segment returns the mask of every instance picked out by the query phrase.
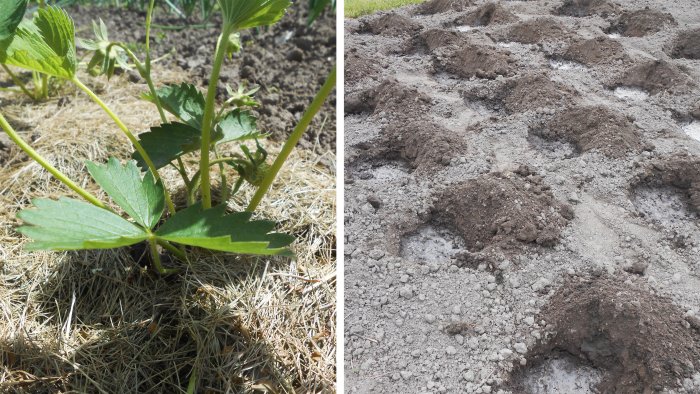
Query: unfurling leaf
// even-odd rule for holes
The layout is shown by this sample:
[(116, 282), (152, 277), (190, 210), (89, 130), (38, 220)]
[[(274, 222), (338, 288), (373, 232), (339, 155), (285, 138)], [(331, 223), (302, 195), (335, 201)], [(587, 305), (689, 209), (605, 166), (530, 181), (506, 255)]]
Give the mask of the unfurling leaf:
[(235, 141), (239, 141), (253, 139), (264, 137), (257, 129), (257, 118), (252, 115), (247, 111), (242, 111), (237, 109), (230, 112), (224, 116), (215, 129), (216, 131), (214, 138), (217, 144)]
[[(157, 95), (163, 108), (177, 117), (187, 124), (197, 129), (201, 129), (205, 105), (205, 99), (203, 95), (194, 85), (183, 83), (180, 85), (170, 85), (162, 87), (156, 90)], [(142, 96), (146, 101), (155, 102), (155, 98), (149, 93)]]
[[(4, 41), (12, 36), (22, 20), (26, 11), (27, 5), (27, 0), (3, 0), (3, 5), (0, 9), (0, 41)], [(0, 42), (0, 48), (2, 48), (2, 44)]]
[(229, 35), (228, 39), (227, 52), (227, 57), (232, 60), (233, 55), (240, 52), (242, 48), (241, 40), (240, 37), (240, 33), (236, 32)]
[(93, 20), (93, 31), (97, 40), (80, 39), (77, 44), (82, 48), (93, 51), (93, 56), (88, 64), (87, 70), (92, 76), (106, 75), (109, 80), (114, 74), (117, 65), (124, 70), (129, 68), (126, 55), (124, 49), (116, 45), (109, 40), (108, 30), (101, 18), (99, 24)]
[[(164, 167), (182, 155), (188, 153), (201, 149), (201, 132), (197, 129), (189, 125), (177, 122), (161, 124), (160, 126), (152, 127), (150, 131), (139, 135), (140, 142), (144, 149), (150, 157), (157, 169)], [(148, 168), (138, 152), (134, 152), (132, 156), (139, 164), (141, 168)]]
[(21, 22), (11, 37), (0, 43), (0, 63), (8, 64), (62, 78), (70, 79), (75, 75), (77, 64), (73, 21), (62, 9), (53, 6), (38, 9), (36, 16), (31, 22), (25, 21)]
[(69, 250), (92, 249), (108, 249), (132, 245), (145, 240), (148, 236), (145, 230), (113, 213), (85, 202), (63, 197), (57, 201), (48, 199), (39, 199), (32, 201), (37, 209), (24, 209), (17, 216), (27, 224), (19, 228), (19, 232), (29, 237), (34, 241), (26, 247), (31, 250)]
[(291, 3), (289, 0), (218, 0), (223, 16), (224, 24), (230, 26), (235, 31), (239, 31), (250, 28), (270, 25), (280, 20)]
[(260, 255), (288, 255), (292, 253), (285, 247), (293, 242), (294, 238), (285, 234), (271, 233), (275, 226), (275, 222), (267, 221), (250, 221), (252, 213), (246, 212), (226, 214), (223, 204), (206, 210), (198, 203), (174, 215), (156, 231), (156, 236), (160, 239), (176, 243), (220, 251), (245, 254)]
[(134, 161), (127, 162), (123, 167), (117, 158), (110, 158), (107, 164), (102, 165), (91, 162), (86, 163), (89, 172), (95, 180), (115, 202), (120, 207), (139, 224), (151, 230), (159, 221), (163, 213), (165, 205), (163, 185), (160, 181), (156, 182), (154, 177), (149, 170), (143, 178)]

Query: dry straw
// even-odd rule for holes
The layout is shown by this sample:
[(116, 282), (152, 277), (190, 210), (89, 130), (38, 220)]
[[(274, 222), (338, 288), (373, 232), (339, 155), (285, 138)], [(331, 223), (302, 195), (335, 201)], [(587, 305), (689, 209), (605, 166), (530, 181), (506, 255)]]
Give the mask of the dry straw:
[[(14, 231), (18, 223), (15, 214), (30, 205), (30, 198), (57, 197), (66, 193), (66, 189), (12, 146), (0, 155), (0, 391), (43, 393), (63, 392), (138, 393), (185, 392), (192, 372), (196, 372), (201, 390), (212, 393), (263, 392), (279, 393), (334, 392), (335, 368), (335, 196), (333, 171), (319, 163), (335, 161), (331, 153), (325, 158), (300, 149), (294, 152), (258, 212), (283, 224), (281, 230), (296, 236), (296, 259), (233, 256), (202, 251), (193, 253), (185, 273), (164, 280), (139, 267), (149, 259), (139, 248), (65, 253), (23, 251), (25, 240)], [(67, 86), (66, 98), (35, 105), (14, 94), (0, 93), (0, 106), (24, 137), (49, 161), (94, 194), (106, 198), (85, 172), (84, 160), (105, 161), (108, 156), (129, 157), (130, 146), (97, 107)], [(144, 130), (160, 121), (146, 102), (137, 99), (147, 86), (128, 82), (126, 76), (113, 79), (109, 84), (88, 79), (131, 129)], [(161, 69), (155, 71), (159, 80), (176, 83), (185, 80), (188, 76)], [(230, 206), (241, 211), (254, 191), (246, 188)], [(162, 176), (172, 186), (180, 179), (176, 171), (164, 169)], [(281, 145), (271, 143), (268, 150), (274, 156)], [(184, 203), (184, 185), (177, 187), (182, 190), (180, 203)]]

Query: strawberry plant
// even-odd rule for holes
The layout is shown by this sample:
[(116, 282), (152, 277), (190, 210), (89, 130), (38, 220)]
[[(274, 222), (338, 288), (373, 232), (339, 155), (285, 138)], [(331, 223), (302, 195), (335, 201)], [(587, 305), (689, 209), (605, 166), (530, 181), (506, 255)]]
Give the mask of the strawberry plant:
[[(266, 136), (258, 128), (250, 108), (258, 105), (253, 96), (256, 90), (240, 85), (237, 90), (229, 88), (229, 98), (217, 109), (217, 83), (224, 60), (240, 50), (239, 34), (242, 30), (275, 24), (292, 4), (287, 0), (218, 0), (223, 22), (206, 95), (190, 84), (170, 85), (156, 88), (151, 72), (150, 36), (154, 0), (150, 0), (146, 18), (145, 58), (141, 60), (126, 44), (110, 41), (104, 23), (94, 23), (95, 40), (81, 40), (80, 45), (93, 52), (87, 68), (94, 75), (113, 76), (116, 66), (125, 67), (132, 63), (150, 89), (143, 97), (155, 105), (162, 123), (137, 137), (103, 101), (79, 79), (74, 24), (66, 12), (55, 6), (39, 7), (32, 20), (24, 20), (28, 0), (4, 0), (0, 13), (0, 64), (15, 66), (74, 84), (108, 114), (135, 149), (132, 157), (124, 163), (112, 157), (105, 164), (86, 162), (87, 171), (120, 210), (115, 210), (80, 186), (48, 162), (20, 137), (0, 112), (0, 126), (16, 144), (34, 160), (85, 201), (64, 197), (57, 200), (39, 199), (33, 201), (33, 208), (23, 210), (17, 215), (25, 224), (17, 230), (33, 240), (27, 248), (49, 250), (110, 249), (148, 242), (154, 267), (161, 274), (171, 273), (160, 262), (159, 245), (183, 261), (187, 260), (186, 247), (197, 247), (216, 251), (257, 255), (288, 255), (292, 236), (274, 232), (276, 222), (252, 219), (253, 213), (271, 186), (277, 174), (336, 84), (334, 68), (273, 162), (268, 164), (268, 154), (259, 140)], [(187, 207), (177, 210), (170, 194), (158, 171), (166, 166), (176, 167), (188, 191)], [(245, 212), (226, 212), (227, 202), (245, 182), (257, 188)], [(221, 198), (217, 205), (212, 198), (210, 168), (215, 165), (221, 168)], [(199, 153), (199, 166), (193, 175), (189, 175), (182, 157)], [(233, 143), (240, 144), (241, 154), (220, 155), (218, 147)], [(231, 188), (225, 176), (224, 167), (232, 168), (239, 176)], [(254, 153), (243, 142), (249, 140), (256, 141)], [(170, 114), (177, 120), (169, 120), (166, 113)]]

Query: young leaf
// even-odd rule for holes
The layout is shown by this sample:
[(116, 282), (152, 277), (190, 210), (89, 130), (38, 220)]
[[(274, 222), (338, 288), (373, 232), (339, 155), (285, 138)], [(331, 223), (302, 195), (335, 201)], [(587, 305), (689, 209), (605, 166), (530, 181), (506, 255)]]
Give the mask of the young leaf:
[[(205, 100), (203, 95), (194, 85), (183, 83), (180, 85), (170, 85), (159, 88), (156, 92), (161, 104), (165, 110), (176, 116), (187, 124), (197, 129), (201, 129), (203, 114), (204, 114)], [(149, 92), (141, 96), (148, 101), (153, 102), (156, 101)]]
[[(150, 157), (157, 169), (164, 167), (180, 156), (184, 154), (196, 151), (201, 148), (201, 132), (197, 129), (189, 125), (181, 123), (173, 122), (154, 127), (148, 132), (139, 135), (140, 142), (144, 149)], [(141, 168), (148, 168), (137, 151), (131, 157), (136, 160)]]
[(3, 0), (4, 4), (0, 9), (0, 41), (6, 40), (12, 36), (22, 20), (26, 11), (27, 5), (27, 0)]
[(52, 6), (37, 10), (37, 14), (32, 22), (21, 22), (11, 39), (0, 42), (0, 63), (12, 65), (62, 78), (70, 79), (75, 75), (77, 64), (73, 21), (62, 9)]
[(19, 232), (31, 238), (34, 242), (26, 246), (30, 250), (69, 250), (92, 249), (108, 249), (131, 245), (145, 240), (147, 236), (145, 230), (111, 212), (88, 203), (63, 197), (57, 201), (48, 199), (39, 199), (32, 201), (37, 209), (24, 209), (18, 215), (27, 225), (17, 228)]
[(78, 45), (82, 48), (94, 52), (87, 68), (89, 73), (94, 76), (105, 75), (110, 79), (114, 75), (117, 65), (124, 70), (129, 68), (126, 54), (123, 48), (113, 44), (109, 39), (107, 27), (100, 17), (99, 23), (93, 21), (93, 30), (96, 38), (95, 40), (83, 39), (78, 39)]
[(240, 141), (250, 139), (254, 139), (264, 137), (257, 129), (257, 118), (252, 115), (247, 111), (242, 111), (237, 109), (226, 114), (216, 127), (216, 133), (214, 136), (217, 144), (234, 141)]
[(281, 19), (287, 9), (292, 3), (288, 0), (218, 0), (223, 16), (225, 24), (232, 27), (234, 31), (238, 31), (250, 28), (270, 25), (275, 23)]
[(139, 224), (151, 230), (161, 218), (165, 205), (163, 186), (161, 182), (157, 182), (149, 170), (142, 179), (141, 174), (134, 161), (128, 161), (123, 167), (117, 158), (110, 158), (107, 164), (101, 165), (88, 161), (86, 164), (89, 172), (96, 181), (114, 201), (118, 205), (132, 218)]
[(200, 247), (212, 250), (245, 254), (262, 255), (288, 255), (292, 252), (284, 248), (293, 242), (294, 238), (288, 235), (269, 232), (274, 229), (275, 223), (268, 221), (250, 221), (252, 213), (246, 212), (225, 214), (225, 206), (221, 205), (206, 210), (198, 203), (174, 215), (156, 231), (156, 236), (160, 239), (186, 245)]

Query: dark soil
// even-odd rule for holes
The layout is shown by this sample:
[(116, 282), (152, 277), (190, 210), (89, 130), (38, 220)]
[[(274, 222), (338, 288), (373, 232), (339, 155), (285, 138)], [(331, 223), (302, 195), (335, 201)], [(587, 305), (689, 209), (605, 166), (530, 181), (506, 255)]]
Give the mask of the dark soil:
[(556, 108), (567, 107), (573, 105), (578, 95), (575, 89), (557, 82), (553, 81), (544, 73), (537, 73), (523, 76), (508, 82), (503, 89), (505, 96), (504, 103), (506, 110), (512, 113), (527, 111), (545, 107)]
[(378, 66), (377, 61), (370, 58), (355, 51), (350, 50), (345, 53), (345, 85), (353, 85), (365, 78), (370, 78), (374, 79), (378, 74)]
[(626, 63), (632, 61), (626, 53), (622, 44), (606, 36), (600, 36), (592, 39), (580, 41), (573, 44), (567, 49), (563, 56), (564, 59), (571, 60), (588, 66), (601, 65), (601, 64), (610, 65), (620, 62)]
[(468, 13), (454, 20), (454, 25), (466, 25), (475, 27), (486, 26), (493, 24), (501, 24), (510, 23), (518, 20), (518, 17), (501, 5), (496, 3), (487, 3)]
[(508, 51), (481, 45), (467, 44), (454, 49), (443, 57), (437, 56), (434, 58), (435, 68), (464, 78), (468, 78), (475, 77), (489, 79), (494, 79), (498, 76), (509, 76), (513, 74), (515, 60)]
[(562, 140), (574, 144), (579, 152), (586, 152), (594, 150), (599, 151), (610, 157), (622, 157), (630, 153), (639, 153), (646, 147), (642, 142), (642, 133), (627, 117), (604, 106), (587, 106), (568, 109), (559, 113), (547, 123), (544, 129), (535, 131), (535, 133), (546, 139)]
[(419, 9), (419, 13), (428, 15), (433, 14), (449, 12), (459, 12), (463, 11), (474, 4), (474, 0), (429, 0), (421, 5)]
[(2, 165), (11, 157), (12, 150), (15, 145), (4, 133), (0, 135), (0, 165)]
[(404, 121), (420, 117), (429, 107), (431, 100), (425, 93), (420, 93), (415, 89), (406, 87), (394, 79), (384, 81), (377, 86), (348, 95), (345, 100), (345, 113), (374, 113), (385, 112), (388, 116), (395, 117), (396, 120)]
[(507, 41), (519, 42), (525, 44), (536, 44), (548, 41), (567, 41), (577, 35), (562, 24), (562, 23), (551, 17), (541, 17), (519, 23), (510, 28), (506, 34)]
[(655, 95), (663, 92), (674, 93), (680, 93), (685, 92), (695, 84), (689, 75), (674, 64), (664, 61), (650, 61), (630, 68), (625, 71), (623, 75), (617, 78), (611, 87), (622, 86), (628, 86), (640, 88), (650, 94)]
[(467, 43), (465, 35), (455, 31), (440, 29), (431, 29), (422, 32), (410, 39), (405, 47), (405, 53), (410, 53), (419, 50), (424, 50), (428, 53), (432, 53), (435, 49), (439, 48)]
[[(530, 351), (527, 357), (529, 366), (557, 352), (571, 355), (604, 372), (603, 379), (596, 389), (601, 393), (646, 393), (659, 392), (665, 387), (673, 387), (679, 379), (693, 376), (695, 363), (700, 357), (700, 345), (697, 332), (684, 317), (684, 313), (668, 299), (653, 295), (645, 282), (631, 273), (616, 272), (615, 277), (597, 276), (582, 278), (571, 278), (562, 285), (542, 311), (539, 317), (554, 327), (554, 335)], [(522, 388), (518, 383), (519, 377), (516, 373), (514, 392)]]
[(676, 155), (669, 157), (657, 160), (643, 168), (641, 172), (637, 174), (633, 183), (633, 190), (642, 187), (670, 187), (675, 189), (687, 203), (690, 210), (700, 214), (700, 159), (690, 157), (683, 155)]
[(578, 17), (583, 17), (593, 15), (599, 15), (603, 17), (606, 17), (611, 14), (615, 14), (620, 11), (620, 7), (608, 0), (566, 0), (561, 6), (556, 9), (555, 14), (560, 15)]
[(672, 57), (677, 58), (700, 59), (700, 29), (695, 29), (693, 30), (685, 31), (679, 34), (675, 40), (671, 53)]
[[(256, 96), (264, 105), (259, 109), (259, 126), (278, 140), (286, 139), (307, 106), (320, 88), (334, 63), (336, 42), (334, 15), (323, 15), (311, 28), (306, 25), (307, 7), (292, 6), (287, 14), (279, 23), (268, 29), (263, 29), (258, 32), (246, 31), (242, 35), (243, 51), (224, 65), (218, 84), (219, 100), (226, 97), (225, 85), (229, 84), (235, 88), (241, 80), (245, 79), (262, 87)], [(203, 87), (207, 86), (217, 39), (220, 31), (218, 15), (212, 22), (215, 27), (160, 31), (155, 29), (152, 47), (157, 57), (173, 52), (161, 64), (179, 67), (192, 75), (194, 84)], [(145, 13), (123, 9), (96, 8), (83, 6), (75, 6), (68, 9), (69, 14), (75, 19), (78, 37), (92, 38), (92, 21), (102, 17), (108, 27), (111, 39), (134, 43), (142, 43), (145, 39), (144, 27)], [(301, 144), (309, 149), (318, 139), (320, 152), (334, 150), (336, 137), (335, 98), (333, 94), (313, 121)], [(154, 23), (161, 25), (182, 25), (192, 23), (157, 12)], [(163, 84), (169, 81), (159, 81), (156, 75), (157, 84)]]
[(452, 131), (434, 123), (423, 121), (416, 121), (403, 124), (399, 123), (394, 123), (382, 131), (380, 139), (367, 147), (366, 154), (361, 155), (374, 162), (401, 161), (420, 172), (435, 170), (436, 167), (446, 166), (450, 164), (452, 160), (466, 152), (466, 143), (464, 137), (456, 134)]
[(519, 174), (511, 173), (493, 173), (460, 183), (442, 192), (439, 197), (433, 213), (434, 220), (441, 225), (452, 229), (463, 238), (469, 249), (479, 251), (488, 246), (497, 245), (505, 248), (520, 243), (534, 243), (544, 246), (552, 246), (556, 244), (562, 230), (573, 217), (573, 212), (570, 207), (557, 201), (539, 176), (524, 168)]
[(404, 16), (392, 13), (383, 15), (381, 18), (372, 19), (362, 22), (358, 32), (365, 33), (378, 34), (392, 36), (411, 35), (422, 29), (420, 24)]
[(649, 9), (644, 9), (631, 12), (627, 11), (623, 13), (616, 23), (609, 28), (608, 32), (613, 33), (618, 33), (623, 36), (632, 37), (641, 37), (661, 31), (667, 26), (675, 26), (678, 24), (671, 14)]

